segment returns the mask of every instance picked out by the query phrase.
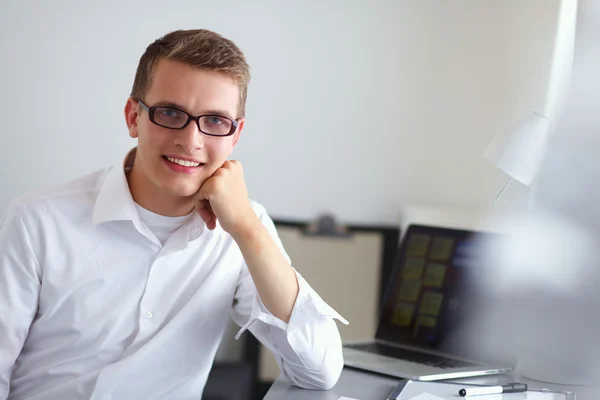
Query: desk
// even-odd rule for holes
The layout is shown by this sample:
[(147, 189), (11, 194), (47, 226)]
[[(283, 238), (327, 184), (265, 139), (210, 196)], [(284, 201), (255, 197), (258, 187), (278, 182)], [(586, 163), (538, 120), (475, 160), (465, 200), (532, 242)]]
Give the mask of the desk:
[[(322, 391), (306, 390), (291, 386), (289, 382), (280, 376), (273, 384), (264, 399), (269, 400), (339, 400), (340, 396), (352, 397), (361, 400), (385, 400), (401, 379), (369, 373), (346, 367), (335, 387), (329, 391)], [(491, 385), (500, 384), (516, 381), (524, 382), (536, 389), (544, 388), (556, 390), (569, 391), (576, 393), (577, 400), (600, 400), (600, 392), (596, 389), (560, 385), (546, 384), (516, 377), (517, 374), (506, 374), (454, 380), (456, 382)]]
[(344, 396), (356, 398), (362, 400), (385, 400), (397, 385), (399, 379), (363, 372), (349, 368), (344, 368), (341, 376), (335, 387), (329, 391), (319, 391), (299, 389), (291, 386), (289, 382), (280, 376), (273, 384), (264, 399), (269, 400), (339, 400), (339, 396)]

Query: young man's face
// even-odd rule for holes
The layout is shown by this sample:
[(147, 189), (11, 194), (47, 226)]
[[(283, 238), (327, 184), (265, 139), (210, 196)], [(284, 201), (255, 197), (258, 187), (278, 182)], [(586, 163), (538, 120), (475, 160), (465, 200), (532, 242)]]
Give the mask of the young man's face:
[[(200, 132), (195, 121), (191, 121), (184, 129), (171, 129), (159, 126), (150, 121), (148, 111), (135, 101), (130, 99), (126, 107), (126, 116), (131, 137), (138, 138), (138, 147), (134, 167), (143, 178), (144, 184), (153, 186), (160, 191), (170, 196), (187, 197), (194, 195), (202, 185), (227, 159), (236, 144), (243, 126), (243, 120), (239, 120), (238, 128), (233, 135), (222, 137), (210, 136)], [(216, 72), (201, 70), (181, 62), (162, 59), (158, 64), (145, 98), (141, 99), (147, 106), (167, 105), (181, 109), (193, 116), (208, 114), (216, 114), (236, 120), (239, 101), (239, 89), (236, 82), (230, 78)], [(182, 167), (176, 160), (184, 160), (201, 164), (197, 167), (186, 163)]]

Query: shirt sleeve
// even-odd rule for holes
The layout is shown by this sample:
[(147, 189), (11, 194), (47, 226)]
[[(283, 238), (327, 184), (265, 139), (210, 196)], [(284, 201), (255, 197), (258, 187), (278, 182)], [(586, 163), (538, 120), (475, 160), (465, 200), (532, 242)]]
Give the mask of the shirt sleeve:
[[(236, 336), (236, 340), (246, 330), (250, 331), (262, 344), (272, 352), (283, 375), (293, 384), (302, 388), (328, 390), (337, 382), (343, 368), (342, 342), (335, 320), (336, 319), (347, 325), (349, 323), (342, 317), (315, 292), (301, 275), (295, 270), (299, 286), (299, 291), (288, 324), (271, 314), (261, 300), (246, 266), (244, 266), (237, 289), (232, 316), (234, 321), (242, 327)], [(259, 216), (273, 238), (290, 263), (290, 259), (285, 251), (276, 231), (273, 221), (263, 212)]]
[(16, 205), (12, 204), (9, 208), (0, 222), (0, 399), (5, 400), (9, 393), (12, 370), (14, 364), (21, 351), (37, 309), (40, 285), (41, 269), (34, 254), (25, 224), (17, 209)]

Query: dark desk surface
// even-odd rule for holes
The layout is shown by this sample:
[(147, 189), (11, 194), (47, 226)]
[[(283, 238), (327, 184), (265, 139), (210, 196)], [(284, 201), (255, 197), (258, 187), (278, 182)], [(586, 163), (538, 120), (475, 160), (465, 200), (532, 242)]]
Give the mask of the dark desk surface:
[[(342, 396), (354, 398), (361, 400), (385, 400), (394, 389), (400, 379), (364, 372), (350, 368), (344, 368), (341, 376), (335, 387), (329, 391), (322, 391), (306, 390), (294, 387), (286, 380), (280, 377), (275, 381), (264, 399), (269, 400), (338, 400)], [(526, 382), (533, 388), (539, 389), (543, 388), (556, 390), (576, 392), (576, 400), (596, 400), (600, 399), (599, 393), (582, 387), (572, 387), (535, 382), (509, 375), (495, 375), (491, 376), (454, 380), (459, 382), (491, 385), (517, 381)]]

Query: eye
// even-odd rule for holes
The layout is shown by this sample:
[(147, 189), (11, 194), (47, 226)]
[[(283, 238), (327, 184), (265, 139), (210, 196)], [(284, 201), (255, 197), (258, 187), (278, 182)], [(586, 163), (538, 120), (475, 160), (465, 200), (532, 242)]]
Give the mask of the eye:
[(207, 123), (211, 125), (219, 125), (224, 123), (223, 118), (216, 116), (208, 116), (206, 120)]
[(205, 133), (212, 135), (219, 136), (226, 135), (230, 133), (232, 128), (232, 121), (225, 117), (217, 115), (206, 115), (200, 119), (200, 129)]
[(154, 118), (154, 122), (159, 125), (164, 127), (177, 129), (183, 127), (188, 119), (186, 114), (184, 112), (177, 109), (166, 107), (160, 107), (155, 110)]
[(161, 115), (162, 116), (170, 118), (175, 118), (180, 116), (181, 114), (181, 112), (177, 110), (165, 108), (158, 110)]

